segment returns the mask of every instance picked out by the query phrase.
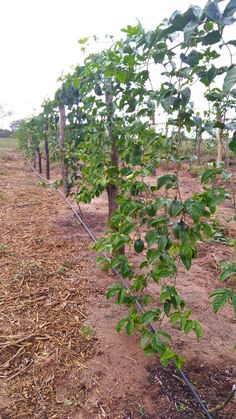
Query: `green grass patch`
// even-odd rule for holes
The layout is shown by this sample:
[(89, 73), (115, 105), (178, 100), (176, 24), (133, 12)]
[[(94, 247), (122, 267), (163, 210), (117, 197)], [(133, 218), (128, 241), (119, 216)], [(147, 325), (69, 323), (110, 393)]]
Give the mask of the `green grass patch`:
[(12, 152), (16, 151), (17, 147), (17, 139), (12, 137), (8, 138), (0, 138), (0, 157), (7, 155), (7, 154), (11, 154)]

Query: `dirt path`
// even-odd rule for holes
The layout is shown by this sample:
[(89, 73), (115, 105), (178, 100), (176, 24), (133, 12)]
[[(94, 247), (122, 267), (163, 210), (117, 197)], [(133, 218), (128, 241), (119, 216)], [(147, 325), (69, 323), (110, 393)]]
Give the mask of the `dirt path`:
[[(90, 247), (90, 241), (86, 233), (58, 194), (37, 184), (36, 179), (17, 154), (2, 156), (0, 164), (0, 340), (0, 418), (65, 418), (78, 419), (109, 418), (114, 419), (137, 418), (156, 419), (201, 418), (202, 416), (187, 390), (180, 381), (172, 376), (172, 372), (159, 367), (156, 357), (145, 358), (140, 348), (137, 336), (128, 337), (124, 334), (118, 335), (114, 327), (126, 310), (107, 301), (104, 296), (107, 285), (116, 279), (101, 271), (95, 264), (96, 257)], [(231, 387), (235, 375), (233, 355), (228, 348), (234, 337), (235, 324), (229, 322), (230, 315), (227, 311), (216, 318), (211, 314), (207, 295), (210, 284), (216, 275), (215, 261), (205, 258), (206, 248), (201, 248), (200, 260), (192, 274), (188, 273), (183, 283), (183, 289), (190, 305), (195, 304), (192, 297), (194, 291), (201, 296), (195, 308), (199, 320), (206, 320), (206, 313), (209, 318), (206, 324), (206, 334), (201, 343), (197, 345), (193, 339), (188, 343), (177, 333), (177, 347), (187, 356), (187, 372), (206, 401), (211, 406), (222, 401)], [(85, 219), (91, 226), (94, 233), (100, 233), (103, 229), (106, 208), (103, 198), (88, 208), (83, 206)], [(233, 418), (234, 407), (230, 406), (225, 413), (216, 417)], [(208, 249), (219, 257), (226, 249), (215, 246)], [(191, 275), (195, 275), (194, 287)], [(205, 283), (206, 273), (209, 279)]]

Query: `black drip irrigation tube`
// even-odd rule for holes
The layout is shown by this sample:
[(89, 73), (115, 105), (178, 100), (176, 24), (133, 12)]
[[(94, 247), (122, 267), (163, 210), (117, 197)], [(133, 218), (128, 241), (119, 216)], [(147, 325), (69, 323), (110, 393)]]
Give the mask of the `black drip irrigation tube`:
[[(193, 386), (183, 370), (184, 369), (177, 369), (182, 378), (185, 383), (189, 389), (192, 395), (196, 400), (207, 418), (209, 419), (213, 419), (210, 413), (201, 399), (201, 398)], [(97, 242), (96, 238), (83, 220), (79, 215), (71, 203), (68, 199), (60, 189), (55, 190), (60, 194), (76, 216), (81, 224), (87, 232), (94, 242)], [(119, 272), (115, 267), (110, 270), (117, 276), (124, 287), (128, 290), (130, 289), (126, 282)], [(36, 171), (31, 164), (28, 159), (26, 159), (30, 167), (34, 173), (46, 183), (50, 186), (54, 184), (50, 182)], [(144, 310), (140, 303), (137, 300), (135, 303), (137, 308), (141, 314), (145, 314)], [(150, 324), (149, 328), (154, 335), (157, 330), (156, 325)], [(109, 257), (104, 253), (102, 253), (103, 257), (108, 261), (110, 261)]]

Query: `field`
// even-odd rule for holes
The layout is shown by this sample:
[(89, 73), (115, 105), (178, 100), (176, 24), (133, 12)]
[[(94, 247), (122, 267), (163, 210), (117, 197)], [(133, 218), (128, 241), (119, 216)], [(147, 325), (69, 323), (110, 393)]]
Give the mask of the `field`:
[[(39, 184), (35, 176), (15, 148), (15, 140), (0, 141), (0, 235), (0, 271), (1, 361), (0, 408), (1, 418), (121, 418), (165, 419), (170, 418), (203, 418), (201, 411), (175, 370), (171, 367), (163, 368), (155, 356), (145, 357), (140, 347), (138, 335), (128, 336), (124, 333), (118, 334), (115, 329), (117, 322), (126, 312), (125, 308), (106, 300), (105, 291), (108, 285), (115, 280), (114, 275), (103, 271), (96, 265), (96, 256), (86, 232), (57, 192), (48, 189)], [(218, 262), (231, 257), (233, 248), (219, 240), (198, 244), (199, 256), (190, 271), (180, 270), (180, 289), (195, 317), (204, 325), (204, 335), (198, 343), (191, 334), (186, 339), (175, 329), (175, 346), (187, 360), (184, 368), (188, 376), (209, 408), (213, 407), (225, 400), (235, 380), (234, 353), (231, 349), (235, 340), (235, 322), (230, 307), (226, 306), (218, 315), (214, 314), (207, 294), (218, 285), (219, 268)], [(81, 205), (84, 220), (97, 237), (104, 231), (107, 214), (107, 197), (102, 195), (89, 205)], [(226, 222), (233, 213), (229, 203), (221, 206), (219, 218), (224, 223), (222, 236), (229, 239), (235, 236), (235, 223)], [(199, 180), (185, 169), (180, 173), (181, 185), (186, 196), (199, 188)], [(212, 417), (233, 419), (235, 410), (233, 401), (223, 410)], [(129, 257), (135, 263), (139, 257), (130, 248)], [(156, 292), (154, 284), (148, 291), (155, 297)]]
[(16, 147), (16, 139), (14, 138), (0, 138), (0, 156), (5, 156), (7, 154), (11, 153)]
[[(95, 35), (78, 39), (79, 61), (58, 79), (57, 90), (45, 99), (39, 109), (35, 90), (35, 109), (29, 117), (11, 123), (12, 131), (1, 130), (3, 135), (16, 131), (17, 143), (13, 138), (0, 141), (0, 383), (0, 418), (79, 419), (182, 419), (235, 419), (236, 381), (235, 357), (236, 349), (236, 99), (235, 25), (236, 0), (209, 0), (203, 8), (189, 5), (185, 12), (176, 11), (147, 30), (140, 21), (122, 28), (118, 37), (105, 35), (105, 43)], [(5, 114), (3, 104), (0, 108), (2, 119)]]

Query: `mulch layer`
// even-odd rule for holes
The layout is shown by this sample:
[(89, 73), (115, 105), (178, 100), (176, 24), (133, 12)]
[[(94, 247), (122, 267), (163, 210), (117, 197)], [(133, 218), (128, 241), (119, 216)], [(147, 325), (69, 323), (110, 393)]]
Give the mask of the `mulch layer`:
[[(84, 324), (86, 317), (85, 307), (88, 295), (88, 280), (83, 272), (88, 262), (88, 243), (74, 235), (67, 234), (66, 227), (58, 226), (58, 216), (62, 203), (56, 193), (36, 185), (35, 177), (24, 168), (22, 163), (9, 156), (5, 156), (1, 162), (0, 197), (0, 365), (0, 418), (56, 418), (69, 417), (74, 411), (78, 411), (78, 406), (83, 410), (84, 391), (79, 382), (86, 368), (85, 361), (92, 356), (95, 338), (88, 333)], [(70, 380), (70, 373), (73, 369), (73, 380)]]

